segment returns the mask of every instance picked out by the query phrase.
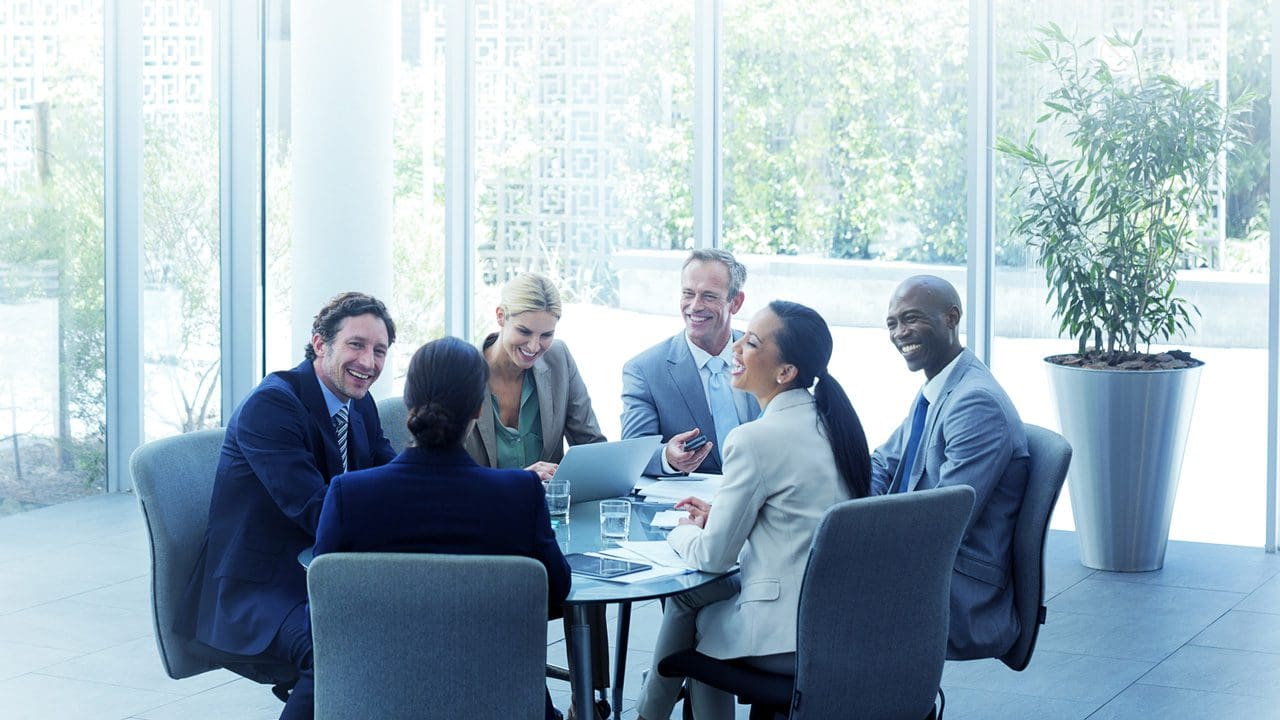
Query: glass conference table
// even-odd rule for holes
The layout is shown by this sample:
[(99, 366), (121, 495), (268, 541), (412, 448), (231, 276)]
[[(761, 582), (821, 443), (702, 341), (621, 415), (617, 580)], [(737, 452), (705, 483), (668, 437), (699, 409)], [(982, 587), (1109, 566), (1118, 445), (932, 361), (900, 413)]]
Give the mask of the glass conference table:
[[(566, 640), (570, 662), (569, 673), (576, 718), (594, 718), (593, 661), (588, 617), (590, 608), (613, 603), (619, 604), (617, 635), (611, 702), (612, 717), (620, 720), (622, 711), (622, 693), (632, 602), (669, 597), (705, 585), (725, 575), (735, 573), (735, 569), (725, 574), (692, 572), (631, 583), (612, 582), (578, 575), (572, 575), (571, 588), (565, 602), (566, 613), (570, 619), (569, 635)], [(617, 545), (601, 537), (599, 530), (599, 500), (571, 505), (568, 522), (553, 523), (558, 544), (564, 554), (599, 551)], [(670, 504), (653, 504), (635, 501), (632, 506), (629, 540), (661, 540), (668, 530), (650, 527), (656, 511), (670, 508)], [(312, 553), (308, 547), (299, 554), (299, 561), (304, 567), (310, 564)]]
[[(621, 718), (623, 684), (632, 602), (672, 596), (702, 586), (724, 576), (716, 573), (690, 572), (684, 574), (657, 578), (628, 584), (573, 575), (569, 594), (565, 602), (566, 613), (570, 619), (569, 635), (566, 639), (571, 660), (569, 671), (575, 714), (578, 719), (593, 717), (592, 645), (588, 623), (589, 608), (616, 602), (619, 607), (611, 706), (613, 718)], [(601, 538), (599, 530), (599, 500), (571, 505), (569, 521), (555, 526), (557, 540), (563, 554), (593, 552), (616, 545)], [(633, 540), (662, 540), (668, 530), (651, 527), (650, 523), (657, 511), (670, 508), (670, 504), (652, 504), (635, 501), (632, 505), (632, 515), (629, 538)]]

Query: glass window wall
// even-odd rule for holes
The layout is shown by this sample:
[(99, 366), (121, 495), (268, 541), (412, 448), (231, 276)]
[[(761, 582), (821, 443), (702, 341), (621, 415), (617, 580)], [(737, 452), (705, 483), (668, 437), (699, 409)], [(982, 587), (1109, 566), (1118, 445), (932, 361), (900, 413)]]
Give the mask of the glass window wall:
[(10, 5), (0, 19), (0, 77), (0, 516), (104, 491), (105, 483), (103, 116), (103, 2), (78, 4), (24, 3)]
[[(997, 71), (996, 134), (1024, 143), (1032, 131), (1050, 154), (1061, 154), (1067, 143), (1061, 131), (1034, 122), (1046, 109), (1040, 102), (1053, 78), (1018, 52), (1038, 39), (1034, 29), (1051, 20), (1080, 40), (1097, 36), (1088, 57), (1102, 57), (1120, 74), (1127, 70), (1124, 55), (1101, 39), (1115, 31), (1126, 37), (1143, 32), (1138, 48), (1144, 64), (1167, 71), (1185, 82), (1212, 83), (1224, 101), (1247, 91), (1262, 93), (1246, 116), (1252, 127), (1249, 138), (1225, 157), (1225, 175), (1213, 181), (1214, 211), (1199, 221), (1196, 250), (1182, 258), (1175, 292), (1198, 307), (1194, 331), (1151, 349), (1182, 348), (1204, 361), (1170, 534), (1173, 539), (1261, 545), (1264, 539), (1266, 451), (1267, 316), (1269, 161), (1270, 3), (1265, 0), (1131, 3), (1053, 1), (1028, 3), (996, 2)], [(1076, 350), (1075, 339), (1058, 339), (1058, 321), (1052, 317), (1042, 270), (1035, 266), (1036, 253), (1012, 232), (1016, 203), (1010, 196), (1019, 172), (1012, 160), (997, 156), (995, 183), (997, 272), (995, 278), (993, 368), (1027, 421), (1057, 429), (1058, 423), (1042, 357)], [(1073, 527), (1066, 492), (1054, 518), (1054, 527)]]
[(678, 263), (663, 262), (667, 251), (688, 248), (692, 240), (692, 3), (673, 0), (640, 3), (586, 0), (545, 1), (476, 2), (475, 287), (473, 314), (478, 341), (497, 329), (495, 314), (501, 285), (521, 271), (537, 271), (552, 278), (566, 303), (555, 334), (569, 346), (590, 391), (595, 412), (606, 437), (620, 437), (621, 365), (633, 355), (681, 329), (678, 313)]
[(833, 329), (835, 348), (831, 370), (855, 403), (873, 447), (886, 439), (903, 418), (924, 377), (909, 372), (884, 331), (885, 314), (892, 291), (900, 281), (917, 272), (945, 276), (964, 294), (966, 249), (966, 163), (968, 7), (967, 1), (878, 3), (841, 0), (793, 4), (754, 0), (725, 0), (723, 24), (723, 246), (742, 258), (750, 270), (740, 325), (768, 301), (779, 298), (806, 303), (821, 312)]
[(147, 0), (143, 4), (143, 105), (144, 361), (145, 437), (149, 439), (220, 425), (220, 277), (218, 108), (217, 57), (218, 39), (217, 16), (209, 2), (202, 0)]

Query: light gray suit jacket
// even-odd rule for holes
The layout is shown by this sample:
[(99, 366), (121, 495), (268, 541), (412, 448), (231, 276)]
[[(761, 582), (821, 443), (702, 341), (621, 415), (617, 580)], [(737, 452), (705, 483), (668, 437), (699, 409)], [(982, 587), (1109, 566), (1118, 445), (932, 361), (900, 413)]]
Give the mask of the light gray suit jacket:
[[(673, 436), (697, 427), (712, 441), (718, 436), (698, 369), (683, 332), (669, 339), (647, 349), (627, 362), (623, 369), (623, 411), (621, 417), (623, 439), (660, 434), (663, 444)], [(755, 419), (760, 413), (758, 402), (750, 394), (735, 388), (733, 394), (740, 419), (745, 422)], [(722, 448), (714, 447), (698, 468), (698, 472), (719, 473), (722, 467)], [(645, 470), (646, 475), (656, 476), (663, 474), (662, 457), (663, 448), (659, 447)], [(733, 332), (732, 340), (739, 338), (742, 332)]]
[(959, 550), (952, 579), (948, 659), (970, 659), (1002, 656), (1017, 638), (1021, 627), (1013, 605), (1013, 586), (1010, 580), (1012, 539), (1027, 480), (1029, 458), (1024, 428), (1016, 410), (989, 370), (970, 350), (964, 349), (937, 400), (928, 409), (920, 449), (910, 478), (901, 478), (901, 460), (910, 436), (911, 415), (872, 456), (872, 494), (884, 494), (907, 481), (909, 489), (965, 484), (975, 488), (975, 504)]
[[(603, 442), (607, 439), (602, 435), (592, 409), (589, 395), (572, 357), (564, 343), (556, 340), (531, 369), (538, 398), (543, 442), (540, 460), (558, 463), (564, 456), (566, 440), (570, 445)], [(479, 465), (496, 468), (497, 459), (495, 422), (486, 392), (486, 402), (479, 418), (464, 440), (464, 447)], [(496, 340), (497, 334), (491, 334), (482, 345), (485, 349)]]
[(679, 526), (668, 535), (668, 543), (693, 567), (719, 573), (740, 562), (741, 590), (737, 596), (701, 608), (697, 615), (698, 651), (721, 659), (795, 652), (798, 601), (812, 537), (827, 508), (851, 497), (838, 473), (830, 444), (820, 427), (814, 399), (807, 390), (794, 389), (775, 396), (759, 419), (734, 429), (727, 438), (723, 485), (711, 501), (713, 505), (704, 530), (691, 525)]

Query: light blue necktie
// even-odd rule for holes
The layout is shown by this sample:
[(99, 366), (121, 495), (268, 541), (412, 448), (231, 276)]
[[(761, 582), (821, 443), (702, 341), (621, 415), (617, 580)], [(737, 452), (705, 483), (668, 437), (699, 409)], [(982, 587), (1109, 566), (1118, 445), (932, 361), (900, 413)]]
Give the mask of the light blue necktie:
[(723, 374), (726, 364), (721, 357), (711, 357), (705, 365), (709, 372), (708, 388), (709, 402), (715, 427), (717, 447), (723, 452), (725, 438), (739, 423), (732, 391)]
[(897, 492), (906, 492), (909, 488), (910, 480), (923, 432), (929, 403), (927, 399), (921, 394), (918, 399), (913, 416), (911, 429), (905, 454), (902, 460), (903, 470)]

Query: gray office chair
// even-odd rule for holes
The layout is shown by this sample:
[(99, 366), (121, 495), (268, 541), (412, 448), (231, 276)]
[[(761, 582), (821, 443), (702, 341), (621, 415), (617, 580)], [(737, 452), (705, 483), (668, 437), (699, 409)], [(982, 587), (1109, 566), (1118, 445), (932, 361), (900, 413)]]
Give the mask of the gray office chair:
[(765, 673), (742, 664), (714, 659), (690, 649), (663, 659), (657, 668), (663, 675), (691, 677), (738, 695), (739, 702), (752, 705), (751, 720), (787, 716), (795, 720), (857, 718), (864, 720), (917, 720), (932, 717), (945, 657), (948, 633), (950, 585), (955, 558), (975, 497), (971, 486), (956, 486), (846, 501), (828, 510), (813, 538), (801, 589), (797, 626), (796, 673), (792, 676)]
[(377, 409), (383, 433), (397, 453), (401, 452), (408, 447), (412, 437), (407, 428), (407, 409), (402, 396), (396, 396), (380, 399), (377, 403)]
[(318, 556), (307, 569), (314, 650), (316, 720), (445, 718), (542, 720), (545, 712), (544, 666), (546, 655), (547, 580), (543, 565), (527, 557), (406, 553), (335, 553)]
[(259, 682), (276, 685), (274, 692), (282, 699), (297, 678), (297, 668), (268, 658), (223, 653), (174, 631), (185, 592), (204, 541), (217, 464), (225, 430), (217, 428), (152, 441), (139, 447), (130, 458), (131, 476), (147, 530), (151, 561), (151, 597), (153, 629), (164, 670), (171, 678), (180, 679), (221, 667)]
[(1072, 448), (1058, 433), (1028, 423), (1024, 428), (1027, 437), (1030, 463), (1026, 490), (1016, 523), (1013, 544), (1012, 572), (1014, 587), (1015, 609), (1021, 624), (1021, 632), (1013, 647), (999, 659), (1014, 671), (1022, 671), (1029, 664), (1036, 642), (1040, 625), (1045, 624), (1047, 611), (1044, 602), (1044, 548), (1050, 518), (1064, 482), (1072, 454)]

